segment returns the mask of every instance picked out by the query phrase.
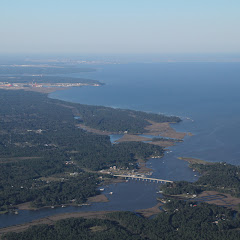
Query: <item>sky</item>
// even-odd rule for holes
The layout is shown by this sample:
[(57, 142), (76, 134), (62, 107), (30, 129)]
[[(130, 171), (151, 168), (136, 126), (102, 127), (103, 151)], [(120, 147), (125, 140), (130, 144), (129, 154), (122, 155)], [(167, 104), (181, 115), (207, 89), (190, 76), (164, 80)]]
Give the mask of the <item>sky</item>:
[(234, 0), (121, 0), (0, 0), (0, 53), (95, 53), (114, 54), (177, 53), (240, 53), (240, 0)]

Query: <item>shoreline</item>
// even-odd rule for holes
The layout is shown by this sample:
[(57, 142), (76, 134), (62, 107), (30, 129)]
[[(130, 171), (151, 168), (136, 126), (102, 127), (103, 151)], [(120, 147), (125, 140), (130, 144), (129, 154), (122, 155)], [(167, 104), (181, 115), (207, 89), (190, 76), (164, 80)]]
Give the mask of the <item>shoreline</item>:
[(213, 163), (205, 161), (206, 160), (196, 159), (198, 158), (184, 157), (178, 157), (178, 159), (188, 162), (190, 165), (193, 164), (198, 164), (209, 165), (213, 164)]
[[(93, 218), (100, 219), (108, 219), (107, 216), (108, 213), (119, 212), (116, 210), (112, 210), (110, 211), (95, 211), (77, 212), (57, 214), (23, 223), (6, 227), (0, 228), (0, 237), (5, 234), (11, 232), (21, 232), (26, 230), (30, 227), (43, 224), (54, 225), (57, 221), (66, 219), (71, 218), (82, 218), (89, 219)], [(188, 200), (203, 202), (210, 204), (214, 204), (220, 206), (230, 208), (237, 211), (240, 203), (240, 199), (231, 196), (230, 194), (222, 193), (215, 191), (204, 191), (195, 198), (189, 198)], [(144, 217), (145, 218), (149, 218), (158, 214), (164, 211), (159, 208), (164, 207), (164, 202), (159, 201), (158, 199), (158, 203), (154, 206), (150, 208), (131, 211)], [(165, 197), (172, 197), (181, 200), (186, 200), (186, 197), (179, 195), (165, 195)]]
[(165, 198), (167, 197), (185, 201), (205, 202), (205, 203), (212, 204), (219, 206), (225, 207), (236, 211), (239, 211), (240, 198), (234, 197), (232, 196), (228, 193), (223, 193), (216, 190), (206, 190), (195, 196), (191, 194), (187, 195), (186, 194), (172, 195), (164, 194)]
[[(186, 133), (180, 133), (173, 129), (170, 125), (171, 123), (166, 122), (162, 123), (158, 123), (151, 121), (148, 122), (152, 125), (145, 127), (146, 131), (150, 130), (150, 132), (151, 133), (147, 132), (143, 134), (152, 134), (153, 136), (157, 136), (162, 133), (164, 134), (162, 135), (169, 137), (169, 138), (174, 136), (183, 139), (186, 135)], [(134, 135), (129, 134), (125, 134), (123, 138), (115, 142), (132, 141), (143, 141), (148, 140), (149, 144), (152, 144), (162, 146), (163, 148), (171, 146), (175, 145), (174, 144), (173, 142), (163, 141), (159, 141), (151, 142), (152, 139), (146, 138), (148, 137), (143, 137), (136, 134)], [(46, 206), (38, 208), (32, 207), (30, 206), (31, 202), (27, 202), (25, 203), (19, 204), (15, 206), (17, 211), (18, 210), (33, 210), (31, 211), (39, 210), (47, 208), (56, 207), (61, 207), (62, 205), (67, 206), (78, 206), (81, 204), (68, 203), (56, 206)], [(94, 129), (81, 124), (79, 124), (75, 126), (77, 126), (85, 129), (90, 132), (96, 133), (101, 135), (105, 135), (118, 134), (120, 133), (116, 133)], [(143, 159), (138, 159), (139, 170), (137, 168), (137, 172), (141, 173), (145, 173), (152, 172), (153, 170), (149, 168), (146, 167), (146, 163)], [(108, 181), (108, 184), (118, 183), (121, 182), (125, 182), (119, 178), (115, 178)], [(51, 92), (52, 92), (56, 90), (65, 90), (66, 88), (61, 87), (63, 88), (45, 88)], [(33, 91), (41, 89), (46, 89), (44, 88), (30, 88), (26, 91)], [(42, 92), (40, 91), (42, 94), (46, 94), (49, 99), (48, 93), (50, 92)], [(72, 107), (62, 105), (64, 106), (62, 107), (67, 107), (72, 108), (73, 111), (76, 110)], [(104, 200), (105, 201), (99, 200), (101, 201), (93, 201), (96, 202), (107, 202)], [(15, 90), (12, 88), (8, 90)], [(94, 196), (98, 198), (99, 195)], [(124, 140), (124, 137), (128, 139)]]
[[(89, 132), (101, 135), (114, 135), (123, 134), (123, 136), (119, 139), (115, 141), (115, 143), (126, 142), (132, 142), (130, 141), (139, 142), (146, 142), (150, 144), (157, 145), (163, 147), (163, 148), (173, 146), (175, 145), (175, 143), (183, 141), (184, 137), (188, 135), (189, 137), (190, 135), (189, 133), (181, 132), (177, 132), (174, 128), (170, 126), (171, 123), (166, 122), (160, 123), (149, 121), (152, 124), (144, 128), (147, 131), (141, 134), (131, 134), (115, 132), (104, 131), (97, 129), (92, 128), (83, 124), (77, 124), (76, 126)], [(154, 137), (162, 137), (169, 138), (169, 140), (167, 139), (157, 141), (153, 141)], [(142, 135), (148, 135), (153, 136), (152, 138), (148, 137), (140, 136)], [(174, 139), (177, 141), (172, 141), (172, 139)]]
[[(144, 135), (159, 136), (167, 138), (182, 140), (183, 140), (186, 135), (190, 136), (194, 136), (193, 135), (192, 133), (178, 132), (173, 128), (169, 125), (171, 124), (175, 124), (177, 122), (166, 122), (158, 123), (153, 121), (147, 120), (150, 124), (150, 125), (145, 127), (146, 132), (145, 132), (141, 134), (127, 134), (116, 132), (104, 131), (92, 128), (83, 124), (77, 124), (76, 126), (90, 132), (102, 135), (124, 134), (122, 138), (116, 141), (116, 142), (120, 142), (137, 141), (137, 142), (144, 141), (149, 141), (149, 144), (157, 145), (159, 146), (166, 147), (175, 146), (174, 142), (166, 141), (168, 140), (162, 141), (152, 141), (152, 138), (143, 137), (138, 135)], [(49, 94), (57, 91), (61, 91), (72, 88), (72, 86), (67, 86), (69, 87), (49, 87), (45, 88), (31, 87), (17, 87), (11, 88), (13, 87), (5, 87), (0, 89), (11, 90), (20, 90), (38, 92), (43, 94), (47, 94), (47, 97), (50, 99)], [(87, 86), (96, 86), (91, 84), (87, 84)], [(100, 86), (102, 85), (97, 85)], [(80, 87), (82, 86), (77, 86)]]
[[(234, 211), (239, 212), (240, 210), (239, 208), (240, 204), (240, 199), (239, 195), (232, 195), (230, 194), (235, 192), (234, 191), (234, 187), (236, 188), (236, 186), (234, 186), (230, 190), (233, 190), (232, 192), (227, 189), (227, 191), (223, 191), (221, 190), (226, 188), (225, 187), (220, 185), (215, 186), (215, 185), (211, 186), (209, 182), (206, 186), (206, 183), (201, 185), (201, 183), (196, 186), (205, 186), (205, 189), (203, 189), (198, 193), (188, 193), (185, 189), (184, 193), (177, 194), (163, 193), (164, 198), (165, 197), (172, 197), (179, 200), (188, 201), (188, 200), (197, 202), (199, 203), (204, 202), (210, 204), (212, 204), (234, 210)], [(178, 157), (179, 160), (181, 160), (185, 161), (189, 163), (188, 167), (194, 171), (198, 172), (200, 175), (200, 177), (208, 175), (212, 173), (205, 172), (199, 172), (197, 166), (196, 169), (194, 165), (202, 165), (208, 168), (215, 165), (216, 164), (221, 164), (221, 162), (210, 162), (200, 159), (189, 157)], [(179, 181), (175, 181), (174, 180), (173, 185), (177, 183)], [(214, 178), (213, 176), (213, 180), (214, 182)]]
[[(144, 134), (148, 135), (150, 134), (154, 136), (157, 136), (162, 133), (165, 136), (171, 138), (175, 136), (178, 138), (183, 139), (186, 135), (186, 133), (177, 133), (170, 125), (170, 123), (159, 123), (151, 122), (150, 121), (151, 125), (146, 127), (146, 131), (150, 130), (151, 131)], [(110, 212), (114, 211), (98, 211), (94, 212), (85, 212), (77, 213), (79, 212), (62, 214), (53, 215), (42, 220), (48, 222), (48, 221), (52, 222), (56, 219), (61, 218), (61, 219), (68, 218), (74, 216), (78, 217), (85, 216), (92, 216), (92, 217), (101, 215)], [(24, 230), (30, 226), (38, 224), (44, 224), (44, 222), (41, 222), (41, 218), (27, 223), (21, 224), (16, 226), (12, 226), (0, 229), (0, 236), (3, 229), (15, 229), (11, 231), (15, 231), (16, 227)], [(50, 207), (37, 208), (33, 208), (29, 207), (29, 203), (24, 203), (19, 205), (19, 210), (40, 210), (44, 208), (48, 208)], [(96, 196), (91, 199), (92, 202), (106, 202), (109, 200), (101, 194)], [(43, 94), (48, 94), (55, 91), (64, 90), (68, 88), (48, 88), (47, 91), (37, 91)], [(147, 168), (144, 161), (139, 160), (140, 171), (147, 172), (152, 169)], [(155, 205), (151, 208), (138, 210), (144, 215), (148, 212), (158, 211)], [(102, 133), (97, 134), (109, 135), (113, 133), (108, 132), (103, 132), (99, 130)], [(63, 204), (66, 206), (76, 206), (76, 204)], [(29, 90), (23, 89), (26, 91), (35, 91), (32, 89), (27, 89)], [(134, 140), (135, 142), (138, 135), (133, 135), (135, 139)], [(159, 144), (163, 145), (163, 143), (155, 142), (153, 144)], [(118, 179), (115, 181), (123, 181)], [(101, 198), (101, 200), (99, 199), (96, 200), (96, 198)], [(152, 214), (148, 213), (149, 217)], [(89, 201), (86, 203), (88, 204), (91, 202)], [(14, 89), (7, 89), (10, 90), (16, 90)], [(98, 130), (94, 129), (94, 131), (98, 131)]]
[[(24, 223), (6, 227), (0, 228), (0, 237), (5, 234), (11, 232), (21, 232), (27, 230), (28, 228), (33, 226), (45, 224), (50, 225), (54, 225), (57, 221), (70, 218), (84, 218), (88, 219), (92, 218), (103, 219), (107, 219), (107, 214), (109, 213), (118, 212), (117, 210), (113, 210), (111, 211), (93, 211), (79, 212), (65, 213), (53, 215), (46, 217), (34, 220)], [(159, 209), (164, 205), (162, 202), (158, 202), (156, 205), (150, 208), (144, 209), (135, 210), (132, 212), (134, 212), (141, 215), (145, 218), (149, 218), (163, 211)]]
[(87, 218), (104, 218), (104, 215), (108, 214), (106, 213), (117, 212), (115, 211), (94, 211), (92, 212), (80, 212), (66, 213), (53, 215), (35, 220), (25, 223), (11, 226), (3, 228), (0, 228), (0, 237), (4, 234), (10, 232), (20, 232), (26, 230), (30, 227), (32, 226), (44, 224), (53, 225), (56, 221), (69, 218), (78, 218), (82, 217)]
[[(86, 205), (91, 205), (93, 203), (107, 202), (109, 201), (105, 194), (101, 194), (91, 197), (89, 197), (87, 201), (85, 203), (81, 204), (73, 204), (75, 203), (70, 204), (66, 204), (58, 205), (54, 206), (54, 208), (63, 207), (61, 206), (67, 207), (71, 206), (76, 207), (80, 207)], [(30, 206), (31, 202), (27, 202), (25, 203), (24, 203), (16, 205), (18, 211), (19, 210), (25, 210), (34, 211), (46, 209), (52, 208), (52, 206), (46, 206), (38, 208), (35, 208)]]
[[(47, 217), (42, 218), (25, 223), (11, 226), (3, 228), (0, 229), (0, 237), (5, 234), (11, 232), (21, 232), (27, 230), (28, 228), (33, 226), (45, 224), (50, 225), (54, 225), (57, 221), (66, 219), (71, 218), (82, 218), (89, 219), (93, 218), (100, 219), (107, 219), (107, 214), (115, 212), (119, 212), (116, 210), (112, 211), (98, 211), (80, 212), (66, 213), (54, 215)], [(136, 210), (134, 212), (141, 215), (145, 218), (148, 218), (162, 212), (163, 211), (159, 209), (163, 204), (160, 202), (151, 208)]]

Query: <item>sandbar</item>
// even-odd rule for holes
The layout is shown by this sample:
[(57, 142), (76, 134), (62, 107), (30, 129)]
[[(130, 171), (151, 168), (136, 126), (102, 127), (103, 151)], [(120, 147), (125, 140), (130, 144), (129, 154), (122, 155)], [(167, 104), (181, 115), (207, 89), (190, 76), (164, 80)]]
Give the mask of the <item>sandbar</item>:
[(145, 217), (148, 218), (162, 212), (163, 211), (158, 208), (164, 205), (162, 204), (164, 203), (159, 202), (158, 204), (151, 208), (145, 209), (136, 210), (136, 213), (140, 214)]

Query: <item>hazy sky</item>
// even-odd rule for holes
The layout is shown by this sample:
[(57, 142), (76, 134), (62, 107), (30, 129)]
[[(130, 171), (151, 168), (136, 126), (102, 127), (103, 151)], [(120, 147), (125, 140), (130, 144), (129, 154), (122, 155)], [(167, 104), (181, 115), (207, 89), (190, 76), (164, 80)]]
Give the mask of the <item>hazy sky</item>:
[(83, 53), (198, 53), (235, 52), (240, 53), (240, 0), (234, 0), (0, 0), (0, 53), (36, 53), (40, 52)]

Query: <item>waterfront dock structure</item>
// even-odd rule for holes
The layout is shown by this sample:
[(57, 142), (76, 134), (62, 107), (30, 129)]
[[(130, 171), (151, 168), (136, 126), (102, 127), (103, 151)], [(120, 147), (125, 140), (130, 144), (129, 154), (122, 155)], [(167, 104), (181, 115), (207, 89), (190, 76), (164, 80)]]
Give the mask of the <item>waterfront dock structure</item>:
[(147, 181), (161, 183), (173, 183), (173, 181), (161, 179), (153, 178), (145, 177), (145, 176), (129, 175), (112, 175), (115, 177), (121, 177), (127, 179), (133, 179)]

